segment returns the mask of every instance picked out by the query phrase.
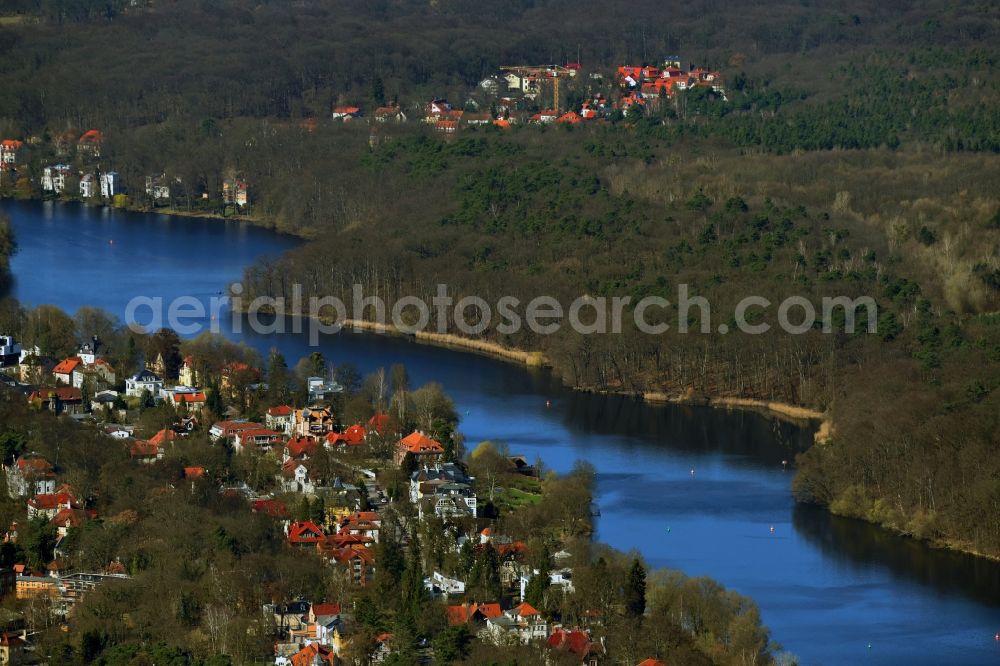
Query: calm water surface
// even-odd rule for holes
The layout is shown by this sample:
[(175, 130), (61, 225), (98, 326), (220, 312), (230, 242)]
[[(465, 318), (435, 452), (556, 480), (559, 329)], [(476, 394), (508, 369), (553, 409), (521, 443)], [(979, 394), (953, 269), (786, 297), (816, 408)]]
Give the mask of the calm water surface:
[[(456, 401), (467, 441), (504, 440), (513, 452), (541, 456), (548, 466), (565, 472), (579, 459), (590, 460), (598, 470), (599, 538), (619, 549), (639, 549), (650, 563), (710, 577), (756, 600), (775, 639), (807, 664), (1000, 664), (1000, 646), (992, 638), (1000, 628), (1000, 565), (928, 548), (861, 523), (833, 517), (821, 509), (794, 505), (790, 493), (791, 471), (783, 471), (780, 462), (808, 445), (810, 433), (757, 414), (673, 406), (651, 406), (628, 398), (595, 396), (563, 390), (545, 371), (532, 371), (471, 354), (434, 348), (395, 338), (347, 333), (324, 340), (321, 350), (333, 363), (351, 362), (364, 372), (399, 362), (406, 364), (415, 382), (439, 381)], [(71, 312), (81, 305), (95, 305), (121, 316), (132, 296), (218, 295), (256, 257), (277, 254), (296, 245), (295, 239), (234, 223), (143, 215), (65, 204), (0, 202), (0, 209), (12, 218), (21, 250), (13, 261), (15, 295), (27, 304), (53, 303)], [(304, 336), (225, 333), (264, 352), (279, 347), (291, 364), (311, 351)]]

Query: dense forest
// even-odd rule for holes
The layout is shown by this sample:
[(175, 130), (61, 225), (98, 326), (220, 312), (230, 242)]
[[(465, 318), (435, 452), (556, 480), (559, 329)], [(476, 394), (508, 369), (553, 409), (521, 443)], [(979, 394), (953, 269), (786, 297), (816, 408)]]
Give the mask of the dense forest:
[[(63, 133), (98, 126), (108, 135), (101, 162), (121, 172), (131, 192), (141, 192), (145, 175), (164, 172), (178, 183), (172, 206), (197, 211), (202, 193), (217, 193), (226, 171), (243, 173), (254, 190), (251, 218), (314, 239), (280, 261), (251, 267), (245, 281), (250, 295), (287, 295), (296, 281), (310, 294), (346, 296), (354, 282), (384, 296), (431, 295), (437, 282), (495, 303), (497, 296), (662, 295), (672, 300), (680, 283), (712, 302), (713, 317), (730, 312), (741, 296), (873, 296), (879, 307), (875, 333), (784, 335), (643, 335), (628, 327), (622, 335), (589, 336), (482, 333), (483, 339), (543, 352), (568, 383), (590, 389), (700, 396), (732, 395), (784, 401), (826, 409), (834, 422), (833, 438), (798, 459), (797, 496), (907, 533), (982, 553), (1000, 555), (1000, 464), (996, 456), (1000, 366), (1000, 221), (1000, 117), (997, 113), (1000, 9), (987, 3), (747, 3), (696, 1), (677, 6), (642, 0), (623, 9), (613, 3), (513, 2), (490, 5), (461, 1), (323, 2), (178, 1), (124, 8), (121, 3), (20, 2), (0, 26), (0, 129), (12, 136), (35, 137), (29, 169), (35, 179)], [(583, 126), (468, 129), (447, 140), (414, 123), (373, 132), (367, 123), (333, 124), (326, 119), (335, 104), (357, 103), (367, 110), (393, 100), (416, 115), (433, 96), (490, 105), (474, 87), (500, 65), (579, 61), (597, 73), (623, 63), (655, 62), (671, 52), (720, 69), (726, 78), (726, 100), (701, 90), (678, 96), (644, 115)], [(568, 104), (616, 86), (587, 77), (563, 91)]]

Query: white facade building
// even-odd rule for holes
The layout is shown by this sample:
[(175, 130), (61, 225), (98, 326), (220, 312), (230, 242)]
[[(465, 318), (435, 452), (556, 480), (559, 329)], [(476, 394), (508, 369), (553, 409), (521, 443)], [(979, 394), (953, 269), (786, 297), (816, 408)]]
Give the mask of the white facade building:
[(111, 198), (118, 194), (122, 193), (121, 181), (118, 172), (114, 171), (101, 173), (100, 180), (101, 197), (106, 198)]
[(71, 168), (67, 165), (54, 165), (44, 168), (41, 182), (43, 191), (59, 194), (63, 192), (65, 188), (65, 177), (71, 173)]
[(139, 397), (146, 391), (155, 398), (159, 398), (163, 387), (163, 382), (161, 378), (146, 368), (135, 375), (126, 379), (126, 395), (130, 397)]
[(87, 173), (82, 176), (79, 184), (80, 196), (84, 198), (90, 198), (96, 195), (96, 180), (93, 173)]

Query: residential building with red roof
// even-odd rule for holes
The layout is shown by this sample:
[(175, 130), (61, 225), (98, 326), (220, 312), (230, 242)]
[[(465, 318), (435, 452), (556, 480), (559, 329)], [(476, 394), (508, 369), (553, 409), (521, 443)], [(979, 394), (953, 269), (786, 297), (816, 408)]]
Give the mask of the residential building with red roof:
[(151, 464), (160, 460), (164, 457), (165, 453), (161, 446), (150, 441), (138, 439), (134, 441), (129, 449), (129, 454), (131, 459), (136, 462), (144, 464)]
[(292, 459), (308, 459), (314, 456), (320, 447), (320, 442), (315, 437), (309, 436), (292, 437), (289, 441), (285, 443), (283, 455), (285, 461)]
[(272, 406), (267, 411), (265, 415), (265, 425), (267, 428), (282, 432), (286, 435), (291, 435), (294, 410), (290, 405)]
[(324, 530), (318, 525), (311, 521), (302, 521), (292, 523), (289, 528), (288, 535), (288, 539), (289, 543), (295, 546), (301, 546), (316, 547), (317, 544), (323, 542), (326, 538)]
[(667, 666), (666, 662), (656, 659), (648, 658), (638, 663), (640, 664), (636, 666)]
[(529, 604), (522, 603), (517, 606), (505, 612), (499, 617), (488, 619), (486, 623), (486, 631), (493, 636), (495, 642), (501, 644), (512, 638), (524, 644), (537, 640), (545, 640), (548, 636), (548, 623), (539, 611)]
[(325, 666), (323, 665), (335, 666), (338, 661), (333, 649), (314, 642), (307, 645), (298, 652), (292, 655), (290, 659), (292, 666)]
[(407, 121), (407, 117), (399, 105), (390, 105), (376, 108), (373, 113), (372, 116), (377, 123), (402, 123)]
[(436, 131), (448, 134), (452, 134), (458, 131), (459, 127), (459, 122), (456, 120), (441, 119), (434, 123), (433, 126)]
[(371, 511), (359, 511), (349, 515), (341, 520), (337, 528), (337, 534), (357, 535), (371, 540), (378, 544), (381, 524), (381, 518), (377, 512)]
[(280, 500), (271, 498), (260, 499), (254, 500), (252, 506), (252, 511), (256, 513), (261, 513), (269, 516), (273, 518), (286, 519), (290, 517), (290, 513), (285, 503)]
[(358, 587), (364, 587), (373, 580), (375, 571), (375, 558), (374, 551), (370, 548), (354, 548), (349, 547), (338, 550), (329, 551), (330, 558), (335, 565), (343, 568), (350, 582)]
[(52, 373), (55, 379), (63, 384), (70, 385), (72, 381), (72, 375), (76, 368), (82, 364), (81, 359), (75, 356), (60, 361), (53, 369)]
[(75, 509), (80, 508), (79, 502), (74, 495), (63, 490), (55, 493), (37, 495), (28, 500), (27, 505), (27, 514), (29, 519), (41, 516), (51, 520), (61, 509)]
[(185, 410), (189, 412), (198, 412), (205, 408), (207, 401), (206, 393), (202, 391), (179, 391), (175, 390), (167, 393), (167, 401), (174, 407), (179, 410)]
[(484, 624), (489, 619), (499, 618), (503, 615), (503, 611), (499, 603), (472, 604), (466, 603), (456, 605), (450, 605), (446, 607), (446, 613), (449, 625), (454, 626), (471, 623)]
[(152, 444), (159, 446), (163, 446), (180, 438), (181, 436), (175, 431), (169, 428), (165, 428), (160, 430), (147, 440)]
[(45, 458), (36, 454), (26, 454), (19, 457), (13, 464), (4, 466), (7, 483), (8, 494), (13, 498), (24, 497), (31, 495), (55, 493), (56, 476), (52, 464)]
[(557, 625), (546, 640), (546, 644), (553, 650), (571, 654), (578, 659), (580, 663), (596, 663), (593, 661), (606, 654), (604, 646), (601, 642), (592, 641), (590, 635), (585, 631), (578, 629), (567, 630)]
[(343, 446), (350, 447), (360, 446), (365, 443), (368, 434), (365, 428), (357, 423), (345, 429), (340, 433), (328, 433), (325, 438), (325, 446), (328, 448), (334, 448)]
[(57, 535), (60, 537), (66, 537), (70, 529), (80, 526), (89, 516), (85, 510), (64, 507), (59, 509), (49, 522), (56, 526)]
[(392, 417), (387, 414), (376, 414), (370, 418), (365, 428), (369, 432), (373, 432), (380, 435), (384, 435), (388, 434), (389, 430), (392, 426)]
[(552, 109), (546, 109), (535, 114), (530, 117), (529, 122), (539, 124), (545, 124), (555, 122), (561, 115), (558, 110)]
[(444, 452), (444, 447), (438, 442), (428, 437), (420, 431), (415, 431), (398, 442), (395, 454), (395, 462), (398, 466), (407, 454), (411, 455), (417, 460), (419, 465), (430, 464), (439, 461)]
[(0, 164), (7, 165), (11, 165), (16, 164), (20, 152), (24, 144), (19, 140), (5, 139), (0, 144)]
[(316, 622), (319, 617), (323, 616), (340, 615), (341, 613), (341, 603), (312, 603), (307, 616), (309, 622)]
[(350, 534), (345, 532), (326, 536), (326, 541), (318, 545), (321, 552), (325, 552), (327, 556), (332, 558), (334, 552), (346, 549), (365, 549), (371, 547), (374, 542), (371, 538), (358, 534)]
[(356, 106), (338, 106), (333, 109), (332, 114), (332, 120), (337, 121), (348, 122), (356, 118), (362, 117), (362, 113), (360, 107)]
[(92, 129), (85, 132), (79, 139), (77, 143), (77, 152), (88, 155), (92, 157), (100, 157), (101, 153), (101, 149), (104, 139), (102, 132), (96, 129)]
[(235, 454), (240, 454), (245, 450), (249, 448), (253, 448), (259, 451), (263, 452), (269, 449), (282, 439), (282, 433), (262, 427), (247, 429), (241, 429), (233, 435), (233, 445)]
[(53, 370), (53, 377), (59, 382), (78, 388), (82, 388), (85, 381), (90, 380), (99, 385), (112, 385), (116, 383), (116, 374), (111, 364), (106, 360), (96, 354), (97, 342), (95, 338), (94, 345), (86, 344), (81, 347), (77, 355), (65, 359), (58, 363)]
[(239, 432), (264, 428), (263, 424), (247, 421), (220, 421), (212, 425), (209, 431), (209, 435), (213, 440), (228, 439), (232, 438)]
[(57, 414), (65, 413), (70, 414), (82, 413), (83, 408), (82, 394), (80, 388), (68, 387), (59, 387), (55, 388), (45, 388), (34, 391), (28, 397), (28, 402), (36, 406), (40, 409), (47, 410)]
[(425, 104), (425, 122), (431, 123), (435, 123), (442, 117), (452, 112), (453, 108), (451, 104), (444, 98), (436, 98)]

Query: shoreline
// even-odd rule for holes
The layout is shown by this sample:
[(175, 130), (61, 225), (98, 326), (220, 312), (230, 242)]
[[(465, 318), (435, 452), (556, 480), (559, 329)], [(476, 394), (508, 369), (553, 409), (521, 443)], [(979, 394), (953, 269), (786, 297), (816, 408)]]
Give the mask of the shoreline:
[[(733, 396), (717, 396), (695, 397), (690, 390), (684, 393), (672, 394), (660, 391), (634, 392), (596, 389), (592, 387), (564, 384), (568, 389), (638, 398), (650, 404), (699, 404), (717, 409), (757, 411), (798, 425), (818, 421), (818, 426), (814, 434), (814, 443), (826, 446), (831, 440), (835, 425), (828, 414), (808, 407), (781, 402)], [(392, 325), (361, 320), (345, 319), (342, 328), (408, 337), (419, 343), (489, 356), (499, 360), (532, 368), (553, 367), (542, 352), (508, 348), (498, 343), (471, 339), (453, 334), (430, 333), (423, 331), (412, 333), (398, 330)], [(212, 213), (178, 211), (174, 209), (146, 210), (128, 207), (118, 209), (142, 214), (159, 213), (181, 217), (243, 221), (255, 226), (290, 235), (305, 241), (311, 240), (301, 235), (279, 230), (259, 218), (226, 216)], [(955, 540), (941, 541), (917, 537), (871, 520), (858, 518), (888, 531), (922, 541), (932, 547), (957, 552), (1000, 562), (1000, 556), (980, 552)], [(106, 204), (91, 204), (77, 200), (28, 198), (15, 201), (74, 203), (115, 208)], [(334, 322), (320, 317), (323, 322), (329, 324)], [(826, 511), (838, 516), (826, 505)]]
[(280, 228), (272, 221), (265, 218), (249, 215), (235, 215), (227, 216), (223, 214), (204, 211), (188, 211), (172, 207), (152, 208), (130, 205), (118, 206), (102, 201), (89, 202), (79, 198), (39, 197), (20, 198), (7, 194), (0, 195), (0, 199), (22, 202), (74, 204), (96, 208), (105, 208), (132, 213), (150, 215), (165, 215), (173, 217), (231, 222), (241, 222), (254, 227), (293, 237), (305, 241), (313, 240), (314, 236), (297, 231), (293, 231)]
[[(834, 431), (834, 423), (828, 414), (812, 408), (781, 402), (731, 396), (715, 396), (697, 399), (688, 394), (672, 394), (654, 391), (639, 393), (619, 391), (597, 390), (583, 386), (566, 385), (570, 390), (639, 398), (650, 404), (701, 405), (717, 409), (755, 411), (798, 425), (820, 422), (813, 436), (816, 445), (829, 445)], [(344, 319), (342, 331), (352, 329), (406, 337), (423, 344), (482, 354), (507, 362), (533, 367), (552, 367), (542, 353), (507, 348), (497, 343), (472, 340), (457, 335), (420, 332), (411, 334), (399, 330), (389, 324), (379, 324), (374, 321)], [(859, 517), (852, 517), (899, 536), (908, 538), (932, 548), (955, 552), (1000, 563), (1000, 556), (981, 552), (955, 540), (938, 540), (916, 537), (893, 527)], [(828, 506), (822, 506), (829, 514), (840, 516)]]
[[(685, 394), (671, 394), (656, 391), (636, 392), (600, 390), (583, 386), (565, 384), (567, 388), (576, 391), (636, 397), (650, 404), (701, 404), (717, 409), (758, 411), (798, 425), (816, 421), (820, 421), (814, 437), (817, 444), (824, 444), (829, 441), (833, 428), (832, 419), (824, 412), (803, 406), (780, 402), (729, 396), (711, 396), (699, 401)], [(411, 334), (400, 330), (390, 324), (382, 324), (365, 320), (344, 319), (342, 331), (350, 329), (407, 337), (423, 344), (482, 354), (500, 360), (533, 368), (553, 368), (551, 362), (540, 352), (508, 348), (498, 343), (471, 339), (454, 334), (445, 334), (420, 331)], [(325, 323), (332, 324), (332, 321), (320, 319)]]

